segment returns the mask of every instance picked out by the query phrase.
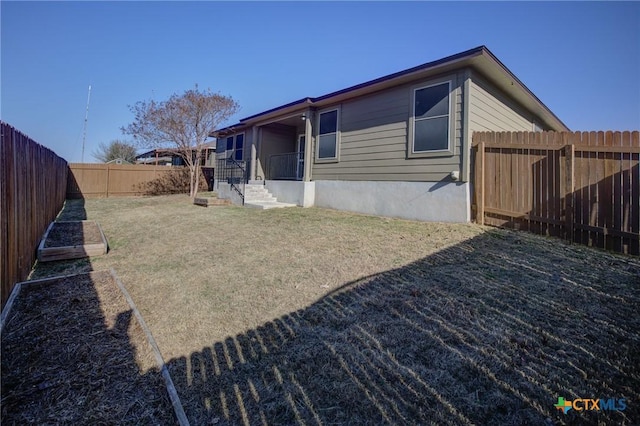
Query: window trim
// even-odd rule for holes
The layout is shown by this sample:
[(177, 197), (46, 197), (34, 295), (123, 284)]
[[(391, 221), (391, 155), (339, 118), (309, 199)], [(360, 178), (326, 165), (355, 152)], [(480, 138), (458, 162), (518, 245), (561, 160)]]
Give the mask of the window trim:
[[(234, 140), (232, 156), (233, 157), (235, 161), (244, 161), (244, 157), (245, 143), (245, 134), (246, 133), (242, 132), (235, 135), (233, 136)], [(242, 154), (242, 158), (238, 160), (236, 157), (237, 147), (237, 137), (241, 135), (243, 136), (242, 140), (243, 140)]]
[[(336, 163), (340, 161), (340, 146), (341, 132), (340, 128), (341, 122), (341, 106), (337, 106), (325, 109), (324, 109), (317, 112), (316, 121), (317, 124), (315, 134), (315, 156), (314, 163)], [(326, 157), (320, 158), (319, 154), (320, 148), (320, 119), (322, 114), (333, 112), (336, 111), (336, 153), (334, 157)], [(327, 134), (334, 134), (333, 133), (325, 133)]]
[[(452, 98), (455, 97), (455, 90), (452, 77), (434, 81), (427, 84), (422, 84), (411, 87), (411, 98), (408, 134), (407, 143), (407, 158), (413, 158), (438, 157), (451, 156), (455, 155), (455, 144), (452, 142), (455, 137), (455, 128), (454, 124), (455, 110), (455, 102), (452, 102)], [(415, 151), (415, 125), (416, 121), (421, 121), (441, 117), (445, 115), (436, 116), (427, 118), (423, 118), (416, 120), (415, 115), (415, 103), (417, 91), (445, 84), (448, 84), (448, 127), (447, 148), (443, 149), (422, 151)]]

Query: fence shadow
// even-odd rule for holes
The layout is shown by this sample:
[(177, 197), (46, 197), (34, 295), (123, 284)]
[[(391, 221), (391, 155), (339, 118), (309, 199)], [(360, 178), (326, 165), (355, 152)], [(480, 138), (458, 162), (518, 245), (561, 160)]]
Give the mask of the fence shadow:
[[(175, 424), (176, 420), (164, 383), (142, 328), (132, 316), (133, 312), (108, 272), (93, 272), (91, 258), (36, 263), (29, 280), (50, 279), (45, 281), (24, 285), (13, 305), (6, 324), (2, 331), (1, 364), (2, 424)], [(56, 219), (60, 221), (86, 220), (85, 199), (66, 200)]]
[(66, 199), (67, 201), (73, 199), (85, 199), (84, 195), (81, 189), (80, 183), (76, 175), (73, 171), (71, 167), (67, 164), (67, 176)]
[(87, 213), (85, 207), (85, 202), (84, 198), (80, 198), (76, 199), (70, 199), (66, 200), (61, 210), (56, 218), (56, 221), (68, 221), (87, 220)]
[(156, 368), (144, 371), (138, 364), (139, 349), (148, 347), (143, 333), (132, 316), (132, 312), (108, 272), (62, 278), (53, 282), (24, 285), (10, 313), (10, 318), (2, 333), (1, 360), (2, 384), (2, 424), (172, 424), (175, 420), (162, 378)]
[(626, 412), (571, 412), (566, 415), (553, 408), (559, 395), (568, 399), (608, 397), (637, 401), (640, 396), (640, 347), (636, 310), (640, 299), (640, 262), (571, 246), (553, 240), (496, 229), (456, 246), (450, 247), (406, 266), (350, 282), (311, 305), (177, 359), (170, 360), (167, 364), (191, 424), (542, 424), (549, 422), (592, 424), (603, 421), (629, 423), (640, 414), (639, 406), (628, 403)]

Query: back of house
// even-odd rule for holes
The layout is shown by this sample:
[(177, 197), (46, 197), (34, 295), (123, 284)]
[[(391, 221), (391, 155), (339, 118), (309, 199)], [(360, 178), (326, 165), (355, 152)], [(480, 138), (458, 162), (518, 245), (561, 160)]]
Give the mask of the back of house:
[[(316, 206), (386, 216), (429, 221), (469, 222), (471, 206), (471, 137), (473, 131), (568, 131), (567, 127), (510, 71), (484, 45), (473, 49), (315, 98), (306, 98), (244, 118), (234, 125), (216, 131), (218, 169), (240, 168), (248, 184), (261, 184), (280, 201), (307, 207)], [(243, 190), (220, 174), (216, 184), (220, 196), (231, 198)]]

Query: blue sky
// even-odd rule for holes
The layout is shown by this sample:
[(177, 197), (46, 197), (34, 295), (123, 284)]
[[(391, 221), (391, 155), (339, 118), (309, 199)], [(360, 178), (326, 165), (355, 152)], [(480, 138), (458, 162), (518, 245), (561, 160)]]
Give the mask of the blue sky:
[(484, 44), (572, 130), (636, 130), (640, 128), (640, 3), (580, 2), (212, 2), (1, 2), (1, 118), (71, 162), (81, 161), (82, 137), (88, 86), (92, 86), (84, 161), (95, 161), (91, 155), (99, 143), (125, 138), (119, 130), (133, 120), (128, 106), (140, 100), (162, 100), (197, 85), (234, 97), (242, 107), (235, 120), (307, 96), (318, 96)]

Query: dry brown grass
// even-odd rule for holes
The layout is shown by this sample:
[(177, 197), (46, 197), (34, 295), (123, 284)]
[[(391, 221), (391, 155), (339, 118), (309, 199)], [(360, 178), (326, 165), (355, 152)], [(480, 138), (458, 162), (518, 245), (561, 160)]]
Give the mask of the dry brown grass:
[[(158, 342), (192, 423), (362, 423), (445, 424), (636, 423), (640, 414), (640, 325), (636, 310), (640, 300), (640, 263), (637, 258), (618, 256), (531, 235), (467, 225), (417, 223), (317, 209), (254, 210), (235, 207), (203, 208), (191, 205), (185, 196), (148, 198), (86, 200), (87, 217), (100, 223), (111, 246), (108, 256), (55, 266), (55, 274), (72, 270), (115, 268), (139, 307)], [(558, 398), (626, 398), (628, 407), (624, 412), (570, 412), (566, 416), (552, 407)], [(51, 274), (48, 264), (39, 265), (33, 277)]]

